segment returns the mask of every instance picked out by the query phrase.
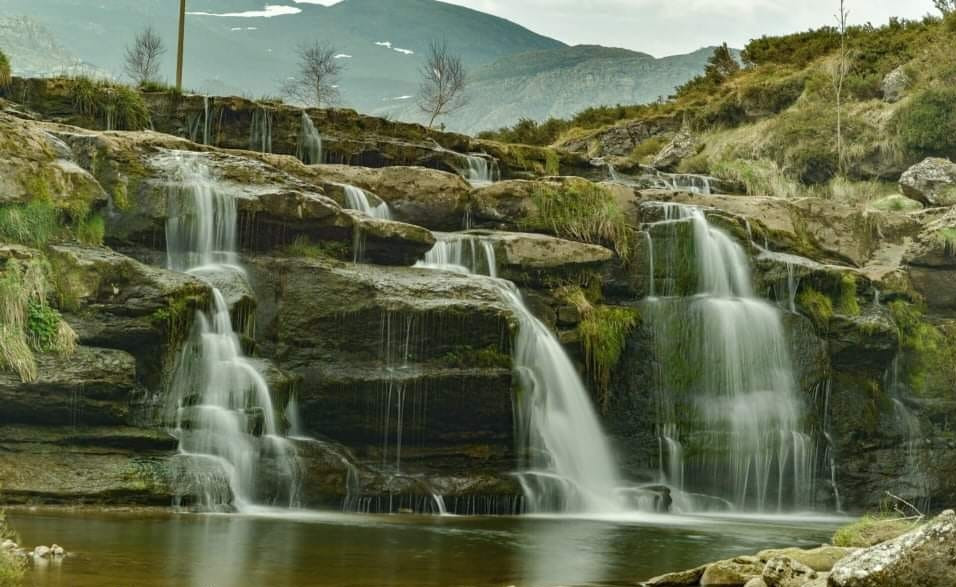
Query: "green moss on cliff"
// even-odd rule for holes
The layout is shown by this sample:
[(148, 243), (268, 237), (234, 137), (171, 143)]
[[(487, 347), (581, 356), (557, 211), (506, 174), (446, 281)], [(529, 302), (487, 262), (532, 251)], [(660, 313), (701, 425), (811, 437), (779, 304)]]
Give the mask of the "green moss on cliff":
[(857, 280), (855, 275), (851, 273), (847, 273), (842, 276), (840, 283), (840, 292), (839, 309), (840, 313), (850, 316), (859, 316), (861, 312), (857, 297)]
[(799, 294), (797, 298), (797, 303), (814, 323), (817, 328), (824, 331), (828, 329), (829, 323), (834, 314), (833, 303), (829, 297), (811, 287), (805, 287)]
[(851, 524), (844, 526), (837, 530), (833, 536), (832, 541), (835, 546), (866, 548), (898, 537), (912, 530), (918, 526), (918, 521), (914, 520), (903, 519), (896, 515), (880, 513), (878, 514), (866, 514), (859, 520)]
[(956, 329), (951, 325), (938, 326), (931, 323), (925, 318), (924, 312), (920, 307), (901, 300), (895, 300), (888, 305), (899, 332), (900, 347), (903, 352), (903, 372), (912, 390), (918, 394), (934, 396), (952, 393), (952, 381), (956, 379)]
[(71, 81), (70, 90), (73, 108), (78, 114), (96, 119), (104, 128), (111, 130), (141, 130), (149, 126), (149, 110), (140, 93), (134, 89), (127, 86), (101, 81), (94, 81), (85, 77), (79, 77)]
[(484, 368), (488, 369), (499, 368), (510, 368), (512, 361), (510, 355), (493, 346), (477, 349), (470, 348), (458, 349), (447, 353), (439, 358), (439, 362), (445, 366), (459, 368)]
[(1, 50), (0, 52), (0, 89), (7, 87), (12, 82), (12, 76), (11, 67), (8, 58)]
[(584, 349), (588, 371), (599, 390), (602, 409), (607, 410), (608, 394), (612, 371), (617, 365), (626, 346), (628, 337), (639, 322), (638, 312), (631, 308), (604, 306), (598, 306), (585, 313), (578, 327)]

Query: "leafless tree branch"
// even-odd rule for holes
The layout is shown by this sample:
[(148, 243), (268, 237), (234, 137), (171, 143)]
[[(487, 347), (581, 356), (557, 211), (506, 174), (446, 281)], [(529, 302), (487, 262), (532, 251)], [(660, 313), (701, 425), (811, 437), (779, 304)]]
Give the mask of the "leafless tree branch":
[(162, 57), (167, 51), (161, 38), (152, 27), (148, 26), (140, 33), (136, 37), (132, 45), (127, 46), (124, 63), (124, 71), (136, 84), (140, 85), (157, 80)]
[(330, 106), (339, 102), (340, 96), (338, 88), (338, 80), (344, 68), (336, 58), (337, 52), (333, 46), (316, 43), (301, 45), (298, 49), (298, 68), (295, 76), (287, 80), (282, 87), (283, 94), (307, 106), (317, 107)]
[(462, 60), (459, 56), (449, 54), (446, 43), (442, 41), (432, 41), (426, 60), (421, 69), (422, 80), (418, 98), (419, 108), (429, 116), (429, 127), (433, 126), (437, 118), (447, 115), (463, 107), (468, 102), (465, 93), (467, 77)]

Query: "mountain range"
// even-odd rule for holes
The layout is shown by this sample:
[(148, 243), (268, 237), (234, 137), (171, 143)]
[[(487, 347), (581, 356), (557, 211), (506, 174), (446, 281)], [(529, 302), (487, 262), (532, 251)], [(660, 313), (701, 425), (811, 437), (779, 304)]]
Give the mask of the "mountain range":
[[(415, 102), (423, 56), (432, 40), (445, 40), (450, 50), (461, 57), (469, 72), (468, 106), (445, 121), (450, 129), (471, 132), (512, 124), (521, 118), (544, 119), (551, 116), (568, 116), (590, 106), (648, 102), (671, 93), (674, 88), (701, 72), (711, 51), (706, 48), (687, 55), (660, 58), (630, 50), (591, 46), (569, 46), (502, 18), (435, 0), (344, 0), (331, 6), (293, 2), (265, 7), (257, 0), (188, 0), (184, 86), (195, 91), (217, 94), (236, 94), (254, 98), (276, 94), (283, 81), (295, 73), (296, 47), (315, 41), (333, 46), (345, 68), (340, 80), (342, 105), (401, 120), (422, 121)], [(121, 77), (123, 49), (144, 26), (151, 25), (167, 41), (162, 74), (168, 80), (173, 79), (178, 3), (170, 0), (113, 0), (105, 3), (82, 0), (0, 0), (0, 48), (11, 54), (15, 73), (55, 73), (57, 63), (83, 64)], [(25, 43), (23, 30), (31, 31)]]

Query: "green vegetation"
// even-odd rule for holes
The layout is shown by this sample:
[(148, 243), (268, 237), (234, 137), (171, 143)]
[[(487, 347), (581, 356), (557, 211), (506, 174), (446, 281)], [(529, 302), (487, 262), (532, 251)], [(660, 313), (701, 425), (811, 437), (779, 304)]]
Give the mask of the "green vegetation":
[(79, 77), (71, 80), (73, 108), (77, 113), (97, 119), (105, 128), (112, 130), (141, 130), (149, 126), (149, 111), (139, 91), (128, 86), (102, 81), (95, 81), (85, 77)]
[(37, 376), (37, 367), (34, 352), (55, 352), (69, 355), (75, 350), (76, 334), (60, 317), (59, 313), (48, 306), (50, 290), (50, 267), (43, 259), (32, 259), (24, 262), (9, 260), (0, 274), (0, 369), (16, 372), (24, 382), (33, 381)]
[(440, 363), (449, 367), (460, 368), (483, 368), (488, 369), (501, 368), (506, 369), (511, 367), (512, 361), (511, 356), (494, 346), (479, 349), (468, 348), (451, 351), (439, 358)]
[(282, 254), (289, 257), (308, 258), (312, 259), (323, 258), (345, 259), (349, 258), (349, 244), (338, 242), (324, 242), (314, 243), (307, 235), (299, 235), (292, 242), (281, 249)]
[(903, 352), (903, 361), (902, 365), (907, 381), (914, 392), (926, 396), (936, 396), (951, 393), (953, 380), (956, 374), (956, 332), (952, 325), (946, 326), (937, 326), (927, 321), (922, 308), (901, 300), (895, 300), (889, 304), (890, 311), (898, 329), (900, 345)]
[(895, 122), (902, 146), (908, 154), (917, 159), (933, 156), (956, 158), (956, 87), (931, 89), (916, 96), (896, 113)]
[(851, 273), (847, 273), (842, 276), (840, 283), (840, 290), (839, 309), (840, 313), (849, 316), (859, 316), (861, 312), (857, 297), (857, 283), (856, 276)]
[(631, 308), (604, 306), (597, 306), (584, 314), (578, 328), (582, 340), (588, 370), (601, 392), (601, 403), (606, 412), (609, 387), (612, 371), (617, 364), (626, 346), (628, 337), (638, 323), (639, 317), (637, 311)]
[(868, 514), (859, 520), (837, 530), (832, 539), (833, 545), (843, 547), (869, 547), (898, 537), (916, 528), (919, 524), (919, 519), (907, 519), (886, 513), (878, 514)]
[(0, 52), (0, 88), (4, 88), (10, 84), (12, 80), (11, 66), (7, 57), (1, 50)]
[(715, 49), (706, 66), (704, 73), (692, 79), (677, 89), (676, 95), (679, 97), (693, 92), (712, 91), (739, 72), (740, 66), (725, 42)]
[[(16, 557), (7, 551), (0, 549), (0, 587), (17, 587), (21, 584), (25, 571), (25, 566), (24, 561)], [(17, 534), (9, 525), (6, 521), (3, 511), (0, 511), (0, 542), (7, 540), (11, 540), (17, 543), (19, 542), (19, 538)]]
[(44, 246), (60, 231), (59, 212), (50, 200), (39, 198), (22, 205), (14, 205), (0, 206), (0, 240), (36, 247)]
[(821, 330), (826, 330), (834, 313), (833, 303), (829, 297), (811, 287), (805, 287), (799, 294), (797, 298), (797, 303), (814, 323), (817, 328)]
[(81, 243), (91, 245), (102, 245), (105, 237), (105, 223), (103, 217), (99, 214), (91, 214), (78, 223), (76, 227), (76, 237)]
[(571, 179), (555, 187), (540, 187), (532, 195), (536, 213), (523, 224), (525, 229), (551, 232), (560, 237), (588, 243), (606, 244), (613, 247), (621, 258), (626, 259), (630, 254), (630, 230), (625, 216), (612, 194), (600, 186), (580, 179)]

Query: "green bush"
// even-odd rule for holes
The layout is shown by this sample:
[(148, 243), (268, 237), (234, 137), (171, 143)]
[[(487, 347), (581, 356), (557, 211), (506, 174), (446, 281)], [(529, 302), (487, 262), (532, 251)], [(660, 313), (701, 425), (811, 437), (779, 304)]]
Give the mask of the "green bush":
[(846, 92), (853, 98), (860, 101), (879, 99), (883, 97), (882, 84), (882, 77), (876, 74), (871, 74), (867, 75), (861, 74), (854, 74), (847, 77), (845, 81)]
[(756, 83), (743, 87), (739, 93), (739, 100), (742, 107), (747, 110), (770, 114), (776, 114), (790, 107), (799, 99), (805, 89), (807, 78), (799, 73), (779, 80), (770, 80)]
[(10, 84), (12, 80), (12, 76), (11, 67), (8, 59), (4, 53), (0, 50), (0, 88), (4, 88)]
[(930, 156), (949, 157), (956, 157), (956, 88), (949, 87), (928, 90), (916, 96), (907, 104), (900, 108), (894, 119), (901, 143), (908, 155), (917, 160)]

